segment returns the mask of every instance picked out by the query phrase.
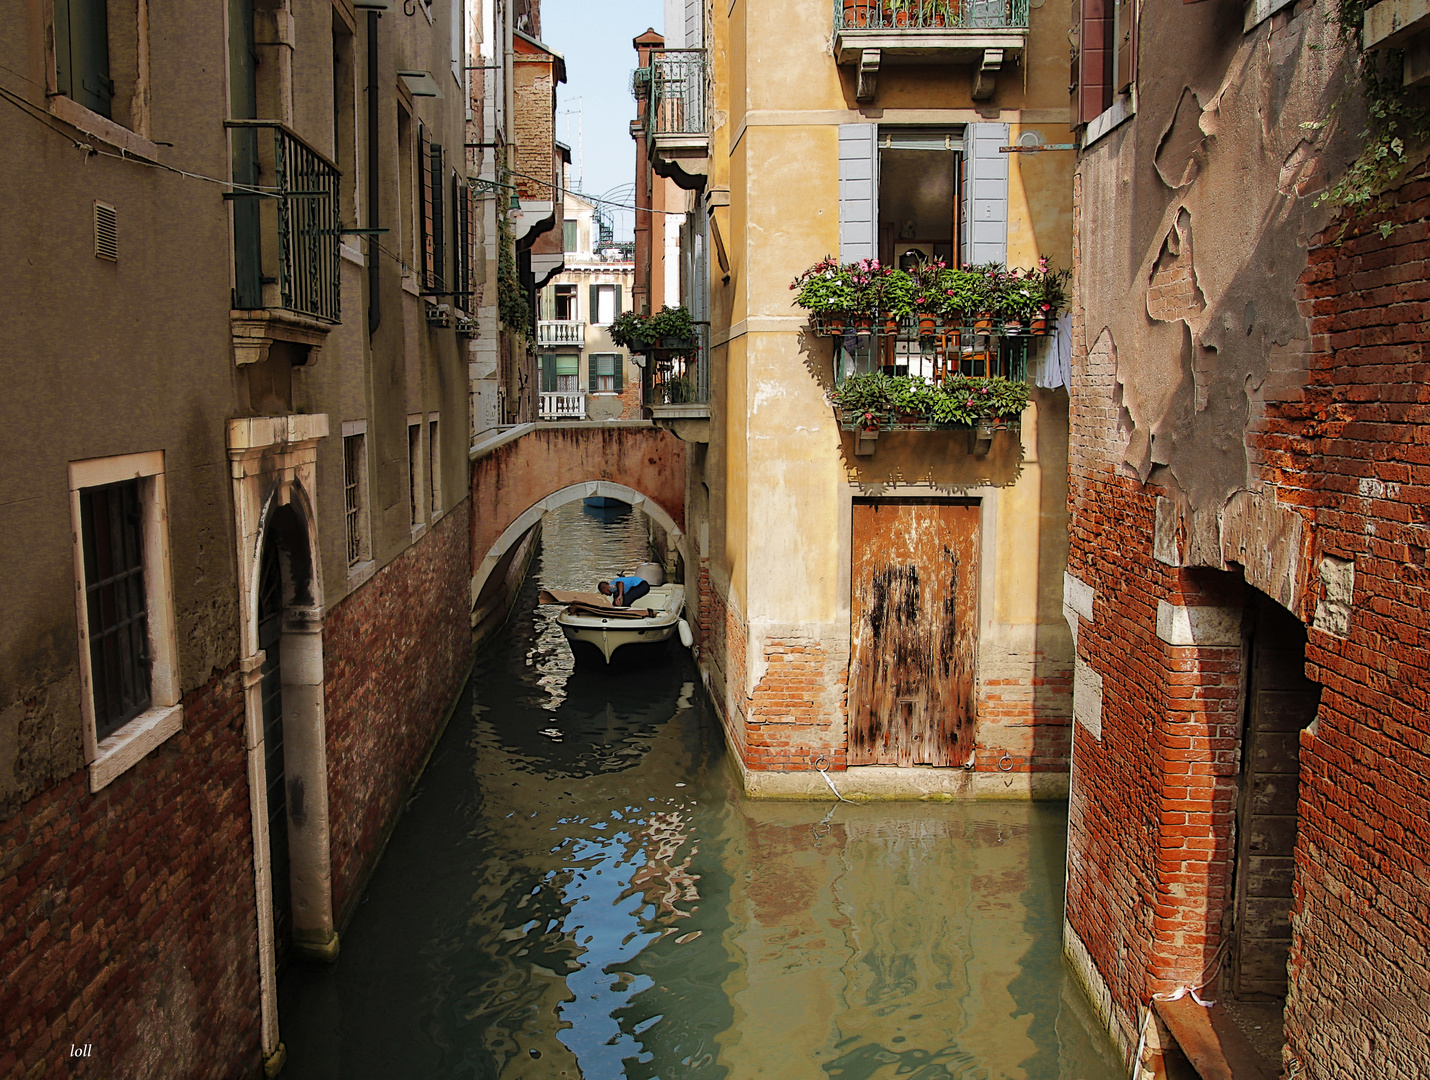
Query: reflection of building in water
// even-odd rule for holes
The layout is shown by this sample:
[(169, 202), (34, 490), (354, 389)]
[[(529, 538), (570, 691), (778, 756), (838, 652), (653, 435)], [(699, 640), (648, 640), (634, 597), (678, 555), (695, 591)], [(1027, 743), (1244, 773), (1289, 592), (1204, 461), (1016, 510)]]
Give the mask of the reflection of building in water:
[[(901, 806), (895, 816), (884, 806), (842, 806), (823, 823), (809, 806), (757, 803), (728, 814), (729, 850), (747, 868), (732, 887), (730, 936), (737, 971), (725, 988), (736, 1006), (737, 1026), (722, 1043), (722, 1059), (734, 1075), (813, 1076), (822, 1068), (873, 1079), (929, 1068), (929, 1076), (1058, 1076), (1058, 945), (1060, 865), (1042, 849), (1060, 833), (1048, 810), (1034, 806), (981, 808), (970, 813), (950, 807)], [(1068, 1024), (1071, 1059), (1097, 1061), (1084, 1027)], [(1114, 1075), (1101, 1064), (1078, 1076)]]
[[(689, 816), (679, 809), (652, 812), (627, 846), (633, 862), (637, 853), (643, 857), (640, 867), (633, 876), (623, 896), (642, 893), (653, 910), (646, 921), (663, 926), (667, 932), (676, 928), (675, 920), (689, 918), (692, 911), (678, 907), (676, 903), (693, 904), (700, 899), (696, 885), (700, 876), (689, 871), (698, 847), (688, 831)], [(683, 851), (685, 856), (678, 862), (674, 861)]]

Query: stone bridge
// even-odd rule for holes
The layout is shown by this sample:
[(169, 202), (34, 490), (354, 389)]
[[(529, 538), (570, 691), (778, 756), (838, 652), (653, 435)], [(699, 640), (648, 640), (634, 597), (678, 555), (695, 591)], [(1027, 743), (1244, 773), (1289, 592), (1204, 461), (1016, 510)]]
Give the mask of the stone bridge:
[(596, 494), (626, 501), (648, 515), (665, 534), (668, 546), (679, 552), (690, 567), (692, 554), (686, 550), (684, 505), (686, 476), (685, 444), (675, 436), (644, 421), (628, 422), (523, 424), (477, 443), (471, 450), (471, 592), (473, 627), (499, 602), (503, 584), (511, 577), (513, 564), (526, 550), (522, 542), (546, 511)]

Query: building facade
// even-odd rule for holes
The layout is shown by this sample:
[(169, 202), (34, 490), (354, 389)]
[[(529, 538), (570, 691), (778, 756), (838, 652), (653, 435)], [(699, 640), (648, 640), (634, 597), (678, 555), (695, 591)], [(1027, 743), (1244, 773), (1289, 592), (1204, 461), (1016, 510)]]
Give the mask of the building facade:
[[(677, 181), (690, 217), (679, 224), (682, 296), (708, 325), (707, 396), (695, 404), (652, 401), (652, 417), (690, 441), (687, 526), (693, 550), (686, 572), (699, 606), (700, 663), (750, 792), (778, 796), (828, 794), (819, 771), (841, 773), (840, 790), (899, 797), (970, 794), (1053, 798), (1066, 791), (1073, 644), (1059, 605), (1065, 556), (1066, 391), (1035, 386), (1022, 421), (977, 442), (964, 430), (898, 430), (864, 438), (836, 416), (827, 396), (856, 363), (913, 371), (919, 350), (909, 339), (825, 338), (791, 302), (790, 281), (824, 256), (895, 263), (905, 258), (1032, 267), (1042, 255), (1065, 267), (1071, 260), (1070, 154), (1007, 152), (1069, 144), (1065, 5), (998, 5), (977, 15), (951, 6), (737, 0), (730, 4), (680, 6), (679, 50), (653, 34), (638, 38), (638, 196), (661, 176)], [(653, 280), (637, 248), (637, 292)], [(1018, 355), (1032, 378), (1046, 351)]]
[(293, 1), (110, 11), (82, 0), (21, 10), (0, 45), (4, 268), (0, 280), (13, 305), (0, 331), (7, 372), (3, 556), (27, 569), (7, 586), (0, 652), (0, 1000), (5, 1010), (0, 1076), (70, 1076), (70, 1045), (89, 1046), (96, 1076), (253, 1076), (283, 1065), (276, 978), (290, 958), (333, 959), (342, 926), (469, 669), (466, 333), (475, 311), (466, 153), (466, 16), (461, 2), (419, 0), (407, 16), (395, 4)]
[(598, 214), (596, 204), (567, 189), (564, 193), (563, 247), (565, 267), (540, 291), (536, 342), (539, 350), (540, 387), (539, 420), (624, 420), (640, 418), (641, 369), (626, 348), (613, 343), (609, 327), (632, 303), (633, 263), (629, 246), (614, 243), (608, 215)]
[[(1340, 34), (1332, 4), (1081, 5), (1072, 27), (1079, 43), (1073, 93), (1081, 144), (1075, 178), (1076, 264), (1070, 479), (1071, 547), (1063, 600), (1077, 646), (1065, 947), (1136, 1076), (1177, 1075), (1175, 1058), (1197, 1058), (1202, 1075), (1414, 1077), (1430, 1071), (1424, 1034), (1430, 1003), (1425, 964), (1427, 761), (1424, 491), (1424, 321), (1427, 184), (1423, 166), (1401, 176), (1358, 217), (1319, 204), (1371, 137), (1358, 70), (1362, 46), (1404, 46), (1404, 82), (1414, 82), (1418, 28), (1384, 3), (1371, 9), (1361, 43)], [(1400, 53), (1369, 58), (1400, 85)]]

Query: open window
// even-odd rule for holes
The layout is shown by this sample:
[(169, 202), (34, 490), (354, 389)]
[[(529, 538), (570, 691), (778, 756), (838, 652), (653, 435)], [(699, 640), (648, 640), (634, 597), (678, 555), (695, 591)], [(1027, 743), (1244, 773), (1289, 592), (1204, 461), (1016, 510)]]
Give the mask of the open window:
[(139, 18), (135, 5), (113, 0), (53, 0), (50, 32), (47, 36), (49, 109), (56, 117), (113, 145), (153, 158), (158, 150), (149, 140), (148, 20)]

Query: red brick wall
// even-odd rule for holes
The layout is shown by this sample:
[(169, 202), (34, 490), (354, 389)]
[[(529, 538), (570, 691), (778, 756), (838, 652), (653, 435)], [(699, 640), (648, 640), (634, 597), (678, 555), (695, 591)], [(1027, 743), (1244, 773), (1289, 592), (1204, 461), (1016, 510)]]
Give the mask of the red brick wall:
[[(145, 1080), (156, 1076), (225, 1077), (257, 1074), (261, 1068), (256, 914), (241, 683), (233, 666), (184, 698), (184, 728), (102, 791), (91, 795), (85, 769), (37, 794), (0, 828), (0, 1076), (36, 1078), (78, 1075)], [(92, 1057), (70, 1061), (70, 1045), (92, 1045)]]
[[(1300, 738), (1301, 777), (1290, 980), (1286, 1011), (1287, 1061), (1301, 1077), (1430, 1076), (1425, 1016), (1430, 1015), (1430, 879), (1430, 718), (1430, 319), (1430, 182), (1423, 171), (1396, 193), (1383, 216), (1354, 223), (1343, 244), (1336, 225), (1312, 245), (1298, 298), (1312, 333), (1308, 375), (1260, 399), (1246, 437), (1260, 480), (1281, 505), (1296, 507), (1307, 522), (1309, 577), (1296, 614), (1312, 624), (1318, 600), (1317, 569), (1322, 553), (1355, 561), (1355, 594), (1347, 638), (1310, 626), (1306, 674), (1323, 686), (1319, 718)], [(1069, 572), (1095, 589), (1095, 619), (1079, 621), (1078, 655), (1103, 678), (1102, 741), (1079, 727), (1070, 818), (1068, 918), (1107, 984), (1125, 1033), (1152, 993), (1194, 981), (1215, 954), (1229, 885), (1242, 704), (1239, 648), (1172, 648), (1155, 636), (1157, 601), (1190, 606), (1239, 606), (1233, 574), (1167, 568), (1151, 558), (1156, 486), (1141, 484), (1123, 467), (1113, 360), (1086, 338), (1075, 312)], [(1382, 220), (1401, 226), (1386, 238), (1374, 227)]]
[(438, 521), (430, 532), (329, 612), (324, 629), (325, 695), (334, 913), (341, 920), (374, 862), (383, 839), (425, 758), (470, 666), (468, 505), (465, 501)]
[[(1338, 247), (1338, 226), (1319, 237), (1302, 280), (1302, 310), (1311, 317), (1313, 360), (1305, 398), (1272, 405), (1256, 434), (1256, 444), (1285, 498), (1303, 502), (1315, 522), (1318, 551), (1355, 559), (1355, 596), (1348, 638), (1310, 629), (1307, 675), (1324, 686), (1316, 732), (1302, 735), (1300, 812), (1287, 1027), (1289, 1045), (1308, 1078), (1372, 1073), (1386, 1077), (1429, 1076), (1430, 954), (1430, 647), (1430, 236), (1430, 178), (1424, 168), (1390, 197), (1388, 210), (1354, 224)], [(1387, 239), (1375, 228), (1381, 222), (1399, 226)]]

